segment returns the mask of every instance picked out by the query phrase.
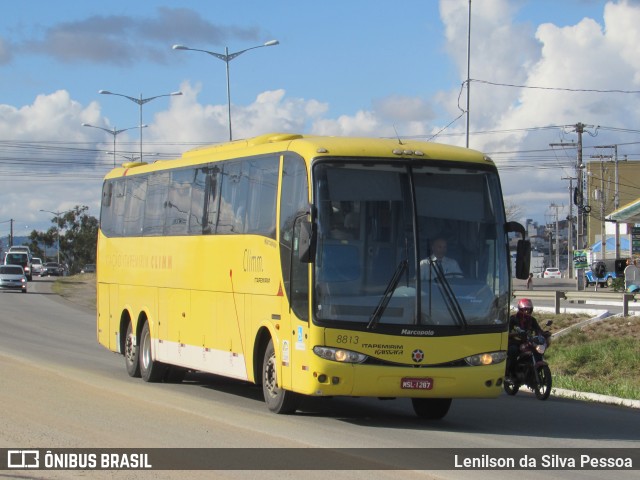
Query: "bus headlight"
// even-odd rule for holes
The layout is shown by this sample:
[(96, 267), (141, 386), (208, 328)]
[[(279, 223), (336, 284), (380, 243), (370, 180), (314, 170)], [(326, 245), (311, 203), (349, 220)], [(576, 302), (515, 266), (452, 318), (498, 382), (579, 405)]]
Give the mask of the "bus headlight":
[(368, 358), (367, 355), (343, 349), (334, 348), (330, 347), (316, 346), (312, 349), (314, 353), (323, 359), (335, 361), (343, 363), (363, 363)]
[(507, 355), (507, 351), (499, 351), (495, 352), (490, 352), (473, 355), (464, 358), (466, 363), (471, 366), (475, 366), (490, 365), (499, 363), (505, 360)]

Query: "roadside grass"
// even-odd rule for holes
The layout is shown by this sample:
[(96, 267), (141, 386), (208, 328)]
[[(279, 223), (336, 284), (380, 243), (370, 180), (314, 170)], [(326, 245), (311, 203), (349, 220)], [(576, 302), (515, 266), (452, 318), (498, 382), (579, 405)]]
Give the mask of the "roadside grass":
[[(560, 337), (554, 338), (545, 356), (552, 370), (554, 387), (576, 391), (600, 394), (635, 400), (640, 400), (640, 321), (638, 317), (619, 317), (615, 316), (583, 327), (579, 327)], [(548, 318), (554, 320), (552, 333), (589, 318), (583, 315), (569, 318), (565, 315), (556, 315), (544, 314), (537, 317), (542, 327)]]
[(52, 286), (52, 291), (68, 301), (75, 304), (79, 307), (88, 311), (96, 312), (96, 275), (93, 273), (84, 273), (75, 275), (63, 277), (57, 277)]
[[(640, 317), (619, 317), (615, 316), (586, 326), (580, 327), (553, 340), (546, 354), (553, 376), (553, 386), (575, 391), (601, 394), (640, 401)], [(79, 274), (73, 276), (57, 278), (52, 287), (53, 292), (82, 308), (95, 313), (96, 305), (96, 274)], [(549, 319), (553, 321), (550, 331), (554, 333), (577, 324), (591, 317), (584, 314), (553, 314), (536, 312), (535, 316), (542, 328)]]

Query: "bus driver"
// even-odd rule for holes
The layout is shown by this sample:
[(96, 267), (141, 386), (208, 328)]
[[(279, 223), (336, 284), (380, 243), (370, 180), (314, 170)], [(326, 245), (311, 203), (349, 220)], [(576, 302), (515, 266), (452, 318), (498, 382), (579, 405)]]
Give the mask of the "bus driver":
[(429, 259), (425, 259), (420, 262), (421, 270), (421, 278), (424, 280), (429, 280), (431, 276), (431, 271), (439, 265), (442, 269), (443, 274), (448, 277), (462, 277), (463, 275), (462, 271), (458, 263), (455, 259), (446, 256), (447, 250), (447, 243), (445, 239), (441, 237), (436, 237), (430, 241), (430, 247), (431, 255)]

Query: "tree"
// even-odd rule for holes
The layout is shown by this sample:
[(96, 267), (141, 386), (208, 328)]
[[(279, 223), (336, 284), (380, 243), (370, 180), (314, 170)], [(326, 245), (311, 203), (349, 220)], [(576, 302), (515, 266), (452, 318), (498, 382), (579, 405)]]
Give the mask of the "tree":
[[(53, 227), (44, 233), (34, 230), (30, 233), (28, 245), (34, 257), (41, 258), (45, 263), (46, 259), (46, 255), (45, 255), (47, 248), (50, 248), (55, 245), (56, 239), (56, 229)], [(42, 250), (41, 245), (44, 245), (44, 251)]]
[(96, 255), (98, 224), (98, 220), (86, 213), (89, 207), (85, 206), (76, 206), (62, 215), (51, 220), (56, 225), (45, 232), (32, 232), (30, 237), (32, 245), (37, 246), (39, 242), (47, 247), (59, 244), (57, 236), (59, 232), (60, 262), (68, 265), (70, 273), (78, 273), (86, 263), (96, 263)]
[(511, 202), (512, 201), (505, 201), (505, 212), (507, 221), (518, 221), (523, 215), (523, 210), (521, 206)]

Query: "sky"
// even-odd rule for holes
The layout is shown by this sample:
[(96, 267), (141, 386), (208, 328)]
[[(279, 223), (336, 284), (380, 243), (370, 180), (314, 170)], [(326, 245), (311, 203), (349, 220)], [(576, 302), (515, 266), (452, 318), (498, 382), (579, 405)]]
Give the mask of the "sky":
[[(464, 146), (468, 138), (470, 147), (491, 155), (499, 169), (506, 202), (518, 209), (520, 222), (528, 218), (544, 225), (569, 214), (570, 178), (576, 175), (577, 149), (557, 144), (578, 142), (575, 125), (584, 123), (583, 158), (587, 162), (597, 155), (613, 155), (613, 149), (595, 147), (618, 144), (618, 158), (640, 161), (640, 0), (472, 0), (422, 0), (326, 0), (319, 2), (281, 0), (228, 2), (184, 0), (91, 2), (84, 0), (30, 0), (4, 3), (0, 24), (0, 237), (6, 239), (13, 218), (14, 236), (28, 235), (33, 229), (44, 231), (51, 227), (53, 215), (83, 204), (98, 218), (103, 176), (113, 167), (114, 135), (100, 129), (125, 130), (116, 137), (117, 164), (139, 156), (141, 131), (144, 159), (173, 158), (194, 147), (228, 140), (226, 63), (207, 53), (171, 49), (176, 44), (218, 53), (248, 51), (229, 62), (233, 138), (240, 139), (271, 132), (410, 138)], [(156, 97), (142, 106), (143, 130), (139, 129), (140, 106), (123, 96), (98, 94), (101, 89), (138, 99)], [(252, 49), (274, 39), (279, 45)], [(165, 96), (180, 90), (181, 96)]]

